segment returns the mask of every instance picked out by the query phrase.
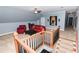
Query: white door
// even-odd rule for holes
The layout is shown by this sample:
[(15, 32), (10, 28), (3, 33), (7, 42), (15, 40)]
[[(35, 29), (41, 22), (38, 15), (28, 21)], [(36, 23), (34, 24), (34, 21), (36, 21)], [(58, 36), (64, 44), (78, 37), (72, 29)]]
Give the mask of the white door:
[(41, 17), (41, 25), (45, 26), (45, 17)]

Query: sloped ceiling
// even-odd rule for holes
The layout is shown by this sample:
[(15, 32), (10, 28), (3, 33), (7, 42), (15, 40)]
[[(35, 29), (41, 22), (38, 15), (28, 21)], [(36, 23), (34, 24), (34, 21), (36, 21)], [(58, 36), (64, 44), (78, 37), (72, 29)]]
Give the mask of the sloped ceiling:
[(40, 18), (41, 14), (36, 14), (32, 13), (28, 10), (24, 10), (19, 8), (13, 7), (0, 7), (0, 23), (11, 22), (24, 22), (28, 20), (29, 21), (34, 21)]
[[(25, 21), (23, 22), (28, 21), (35, 21), (39, 19), (40, 19), (40, 18), (44, 13), (57, 11), (61, 10), (65, 10), (69, 12), (73, 12), (74, 11), (79, 7), (75, 6), (64, 6), (66, 7), (60, 6), (0, 6), (0, 23), (9, 22), (21, 22)], [(34, 14), (33, 11), (34, 13), (34, 8), (37, 8), (42, 11), (40, 14)]]

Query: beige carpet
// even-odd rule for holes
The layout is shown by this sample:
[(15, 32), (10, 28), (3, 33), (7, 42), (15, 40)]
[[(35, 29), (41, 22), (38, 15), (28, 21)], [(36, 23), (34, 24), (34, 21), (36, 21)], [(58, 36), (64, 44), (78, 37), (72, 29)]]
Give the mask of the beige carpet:
[(69, 39), (75, 41), (76, 41), (76, 31), (73, 30), (69, 28), (68, 28), (64, 31), (60, 31), (60, 38), (64, 38)]
[(0, 37), (0, 53), (14, 53), (15, 52), (15, 48), (13, 38), (12, 34), (8, 34), (10, 35), (5, 35)]

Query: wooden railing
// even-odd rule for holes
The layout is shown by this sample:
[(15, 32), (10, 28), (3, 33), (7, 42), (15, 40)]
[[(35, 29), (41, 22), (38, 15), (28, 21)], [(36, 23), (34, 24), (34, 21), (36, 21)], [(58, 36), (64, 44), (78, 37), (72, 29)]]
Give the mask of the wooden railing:
[(59, 28), (55, 29), (57, 30), (50, 31), (52, 30), (46, 31), (45, 30), (44, 39), (44, 43), (48, 44), (50, 47), (50, 48), (54, 48), (54, 44), (58, 41), (59, 37)]
[[(16, 48), (16, 51), (18, 53), (20, 52), (20, 50), (22, 50), (22, 52), (24, 52), (25, 53), (26, 52), (26, 53), (36, 53), (36, 49), (41, 46), (44, 46), (44, 44), (47, 44), (50, 48), (53, 48), (55, 53), (57, 52), (60, 52), (60, 53), (63, 52), (63, 53), (68, 53), (68, 52), (71, 53), (71, 52), (77, 52), (77, 48), (76, 48), (76, 41), (73, 41), (69, 39), (62, 38), (61, 37), (59, 38), (59, 29), (56, 29), (55, 31), (42, 31), (42, 32), (37, 33), (30, 36), (30, 35), (21, 35), (16, 32), (14, 33), (15, 48)], [(56, 44), (54, 43), (56, 38), (58, 40)], [(22, 48), (20, 49), (20, 48)], [(59, 40), (58, 39), (59, 39)]]
[[(14, 39), (15, 43), (16, 51), (18, 53), (20, 49), (18, 48), (22, 48), (21, 51), (23, 49), (24, 52), (31, 53), (35, 53), (37, 48), (44, 45), (45, 44), (49, 45), (49, 47), (55, 49), (55, 52), (76, 52), (77, 51), (76, 48), (76, 42), (68, 39), (62, 38), (60, 36), (60, 40), (59, 37), (59, 29), (58, 29), (54, 31), (44, 31), (31, 35), (32, 36), (27, 35), (23, 35), (17, 34), (15, 31), (14, 35)], [(59, 39), (56, 44), (54, 44), (54, 40), (57, 39)], [(57, 36), (58, 34), (58, 38), (56, 38)], [(54, 46), (55, 46), (55, 47), (54, 48)]]
[[(14, 34), (14, 38), (16, 50), (17, 53), (20, 52), (20, 48), (22, 48), (21, 51), (23, 48), (23, 52), (31, 53), (35, 53), (37, 48), (40, 46), (44, 46), (42, 45), (47, 44), (51, 47), (49, 48), (53, 48), (54, 45), (53, 44), (54, 36), (55, 32), (54, 34), (55, 31), (50, 32), (52, 31), (43, 31), (38, 33), (37, 33), (30, 36), (31, 35), (21, 35), (16, 32)], [(59, 29), (55, 30), (58, 31), (58, 30)]]
[(39, 46), (44, 44), (44, 31), (40, 32), (30, 36), (26, 35), (26, 38), (24, 40), (22, 37), (22, 39), (18, 37), (22, 35), (17, 36), (19, 35), (15, 32), (14, 34), (14, 38), (16, 50), (16, 52), (19, 52), (19, 48), (20, 44), (22, 48), (23, 47), (26, 52), (31, 52), (29, 53), (34, 52), (35, 52), (35, 51)]
[[(26, 41), (23, 40), (22, 42), (22, 40), (18, 38), (18, 35), (15, 31), (14, 36), (14, 40), (15, 44), (16, 52), (19, 53), (19, 46), (21, 45), (24, 49), (26, 52), (30, 52), (35, 53), (35, 51), (29, 47), (29, 44), (27, 45)], [(29, 42), (29, 38), (30, 37), (26, 38), (27, 41), (27, 38)]]

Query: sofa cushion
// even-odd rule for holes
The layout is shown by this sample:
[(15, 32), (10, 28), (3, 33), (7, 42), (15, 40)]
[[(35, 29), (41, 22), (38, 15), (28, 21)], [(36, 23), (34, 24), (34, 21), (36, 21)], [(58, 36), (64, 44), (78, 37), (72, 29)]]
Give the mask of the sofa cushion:
[(45, 30), (43, 26), (39, 25), (34, 25), (32, 28), (32, 30), (36, 30), (34, 31), (40, 32), (44, 30)]
[(23, 34), (26, 30), (26, 25), (19, 25), (18, 29), (17, 27), (17, 31), (19, 34)]

